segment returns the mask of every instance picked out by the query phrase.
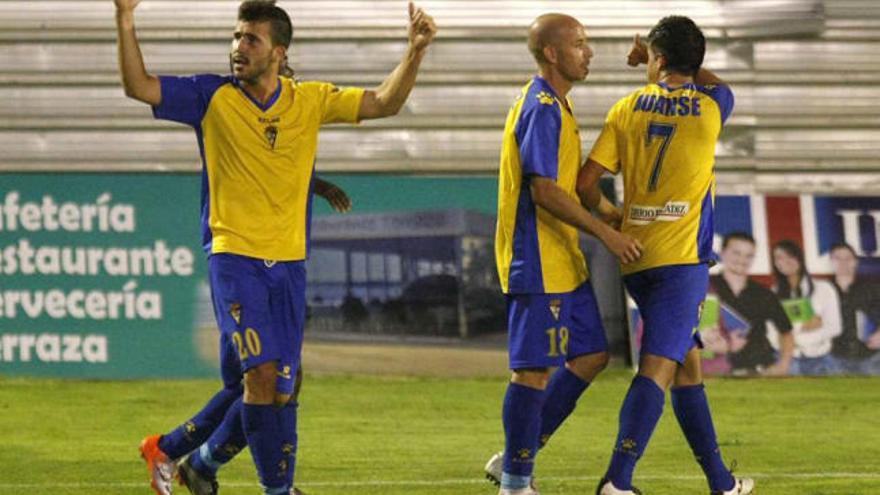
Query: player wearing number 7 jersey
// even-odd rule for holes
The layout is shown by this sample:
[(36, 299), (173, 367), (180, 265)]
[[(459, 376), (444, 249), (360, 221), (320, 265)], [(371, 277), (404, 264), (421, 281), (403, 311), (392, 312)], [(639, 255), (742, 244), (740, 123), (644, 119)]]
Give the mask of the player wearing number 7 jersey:
[(671, 395), (676, 417), (707, 479), (712, 494), (751, 494), (754, 483), (749, 479), (734, 479), (721, 457), (701, 377), (699, 339), (695, 329), (708, 286), (708, 267), (712, 260), (714, 177), (714, 151), (719, 134), (734, 105), (731, 89), (710, 71), (701, 68), (706, 44), (701, 30), (689, 18), (674, 16), (662, 19), (649, 33), (646, 44), (637, 36), (629, 55), (629, 65), (647, 64), (648, 85), (621, 99), (609, 112), (603, 129), (578, 179), (578, 191), (587, 206), (599, 205), (598, 179), (605, 170), (623, 175), (624, 195), (622, 232), (642, 242), (645, 254), (636, 262), (622, 267), (626, 288), (638, 305), (645, 325), (638, 373), (630, 387), (620, 413), (620, 428), (609, 467), (596, 492), (601, 495), (640, 493), (631, 486), (632, 474), (662, 413), (666, 389), (673, 385)]

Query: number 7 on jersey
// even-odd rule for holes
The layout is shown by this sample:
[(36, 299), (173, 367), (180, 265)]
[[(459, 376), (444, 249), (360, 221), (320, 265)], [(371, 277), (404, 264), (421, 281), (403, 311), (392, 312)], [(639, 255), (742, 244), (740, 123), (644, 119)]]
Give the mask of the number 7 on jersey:
[(655, 138), (659, 138), (663, 141), (656, 156), (649, 180), (648, 187), (648, 192), (653, 192), (657, 190), (657, 185), (665, 156), (665, 154), (674, 135), (676, 127), (675, 124), (649, 122), (646, 145), (650, 146), (653, 142)]

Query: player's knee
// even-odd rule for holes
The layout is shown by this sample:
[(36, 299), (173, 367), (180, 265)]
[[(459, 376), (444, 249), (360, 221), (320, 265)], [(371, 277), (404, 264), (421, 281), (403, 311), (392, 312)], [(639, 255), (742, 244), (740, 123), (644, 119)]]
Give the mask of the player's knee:
[(678, 363), (666, 357), (656, 355), (646, 354), (641, 357), (638, 374), (655, 382), (660, 388), (664, 390), (668, 389), (674, 379), (679, 367)]
[(549, 380), (549, 368), (530, 368), (528, 369), (521, 369), (513, 370), (511, 382), (521, 385), (540, 390), (544, 390), (546, 387)]
[(687, 354), (683, 365), (678, 367), (673, 382), (675, 386), (689, 386), (702, 384), (703, 379), (702, 375), (701, 356), (701, 350), (695, 346)]
[(590, 382), (594, 380), (598, 374), (602, 372), (609, 364), (609, 354), (606, 352), (599, 352), (590, 354), (579, 356), (567, 362), (566, 367), (574, 374), (584, 381)]
[(244, 386), (245, 402), (253, 404), (273, 404), (276, 392), (277, 372), (277, 366), (275, 362), (272, 362), (264, 363), (248, 370), (245, 374)]

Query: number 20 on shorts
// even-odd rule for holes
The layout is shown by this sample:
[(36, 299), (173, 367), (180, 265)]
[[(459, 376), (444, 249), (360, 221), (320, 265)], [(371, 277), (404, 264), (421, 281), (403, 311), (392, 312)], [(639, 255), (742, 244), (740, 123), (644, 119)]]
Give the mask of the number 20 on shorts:
[(258, 333), (252, 328), (248, 327), (244, 332), (244, 337), (242, 337), (242, 333), (238, 331), (234, 332), (232, 336), (233, 341), (239, 353), (240, 360), (244, 360), (252, 356), (259, 356), (262, 351), (262, 345)]

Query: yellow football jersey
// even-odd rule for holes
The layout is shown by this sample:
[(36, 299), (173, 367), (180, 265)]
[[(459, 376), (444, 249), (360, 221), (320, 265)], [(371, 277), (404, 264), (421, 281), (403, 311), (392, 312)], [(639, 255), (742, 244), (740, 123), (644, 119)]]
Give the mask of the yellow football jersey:
[(713, 215), (715, 181), (714, 162), (716, 143), (724, 123), (732, 111), (734, 100), (728, 85), (704, 86), (689, 84), (676, 88), (660, 84), (649, 84), (617, 102), (608, 113), (604, 127), (590, 154), (590, 158), (614, 173), (622, 172), (624, 185), (624, 221), (621, 230), (639, 240), (644, 246), (641, 260), (623, 266), (623, 273), (627, 274), (661, 266), (712, 261)]
[(262, 259), (282, 261), (302, 260), (307, 257), (307, 243), (311, 212), (310, 192), (318, 140), (318, 130), (322, 124), (338, 122), (356, 122), (364, 89), (341, 89), (324, 82), (301, 82), (281, 77), (277, 93), (264, 105), (251, 98), (232, 76), (199, 75), (190, 77), (161, 77), (162, 102), (153, 109), (155, 117), (187, 124), (195, 128), (203, 163), (202, 216), (203, 246), (209, 253), (230, 253)]
[(570, 196), (577, 201), (575, 186), (581, 162), (581, 146), (577, 122), (572, 113), (570, 100), (561, 101), (543, 78), (536, 77), (524, 87), (520, 96), (509, 111), (505, 128), (501, 153), (495, 250), (497, 267), (503, 291), (507, 293), (560, 293), (573, 291), (587, 279), (588, 273), (584, 258), (579, 246), (577, 229), (563, 222), (533, 203), (529, 187), (530, 176), (540, 176), (552, 179)]

